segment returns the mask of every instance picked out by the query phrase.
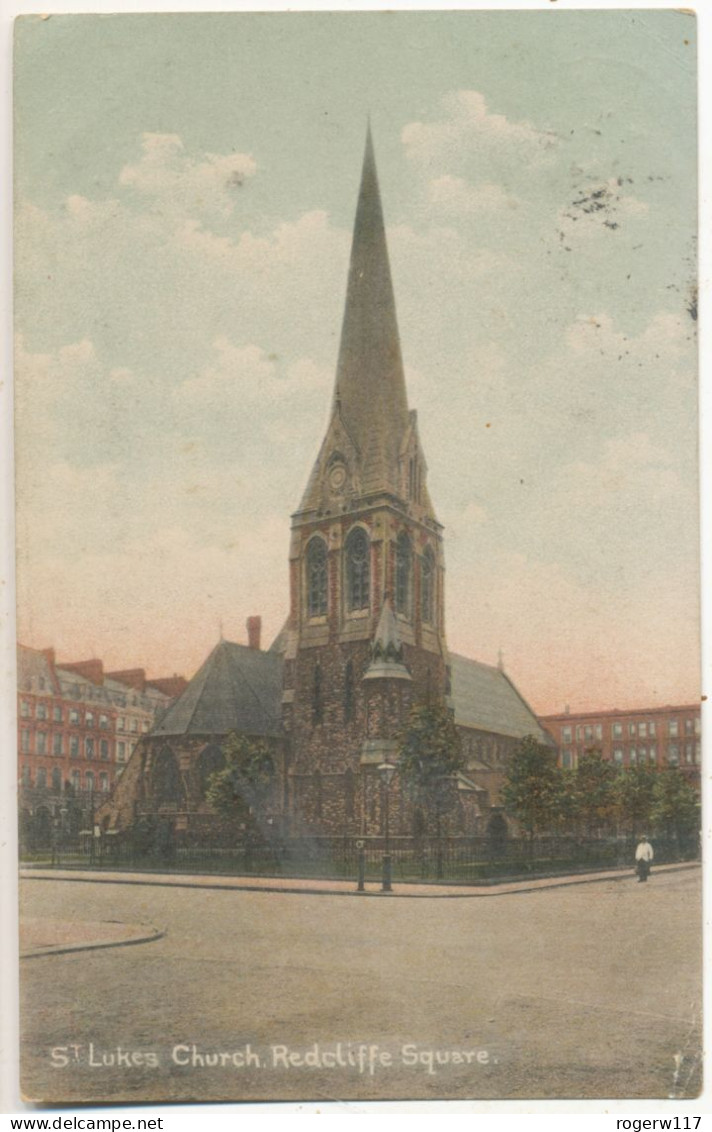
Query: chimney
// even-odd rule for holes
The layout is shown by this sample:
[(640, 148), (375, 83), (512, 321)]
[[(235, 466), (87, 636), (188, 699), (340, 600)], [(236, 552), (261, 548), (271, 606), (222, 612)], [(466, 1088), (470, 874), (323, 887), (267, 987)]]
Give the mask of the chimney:
[(259, 650), (261, 639), (261, 616), (250, 616), (247, 620), (248, 643), (249, 648)]

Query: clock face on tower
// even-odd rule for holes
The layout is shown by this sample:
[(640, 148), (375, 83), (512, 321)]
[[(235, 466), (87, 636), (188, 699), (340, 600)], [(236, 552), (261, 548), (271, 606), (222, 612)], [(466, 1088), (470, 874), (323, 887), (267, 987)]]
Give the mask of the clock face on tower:
[(345, 486), (347, 477), (346, 469), (343, 463), (338, 462), (333, 465), (329, 471), (328, 478), (329, 487), (332, 493), (336, 494), (340, 494), (343, 490)]

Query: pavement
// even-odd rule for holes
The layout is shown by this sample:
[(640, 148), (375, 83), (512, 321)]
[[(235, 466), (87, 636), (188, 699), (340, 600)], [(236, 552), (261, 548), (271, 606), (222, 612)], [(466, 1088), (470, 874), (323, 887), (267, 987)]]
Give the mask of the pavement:
[[(614, 880), (634, 880), (633, 867), (582, 873), (515, 880), (476, 885), (436, 883), (394, 882), (390, 893), (383, 893), (380, 881), (367, 881), (364, 892), (357, 891), (355, 880), (243, 876), (218, 876), (214, 874), (188, 874), (94, 870), (31, 867), (19, 870), (22, 879), (36, 879), (96, 883), (154, 885), (195, 888), (234, 889), (248, 891), (271, 891), (285, 893), (359, 896), (439, 898), (448, 897), (487, 897), (533, 891), (564, 886)], [(683, 869), (700, 868), (700, 863), (695, 861), (656, 866), (652, 875)]]
[[(21, 870), (21, 878), (30, 880), (210, 889), (298, 894), (305, 895), (398, 897), (427, 899), (489, 897), (526, 893), (606, 881), (635, 881), (630, 868), (479, 886), (403, 883), (394, 885), (391, 893), (384, 893), (379, 883), (369, 882), (364, 892), (358, 892), (353, 881), (266, 877), (217, 877), (213, 875), (184, 875), (153, 873), (135, 873), (31, 868)], [(152, 942), (161, 938), (165, 932), (152, 925), (143, 923), (127, 923), (117, 920), (95, 921), (71, 921), (47, 917), (33, 917), (20, 920), (20, 958), (27, 959), (71, 952)], [(699, 868), (699, 863), (691, 862), (656, 867), (656, 874)]]
[(20, 920), (20, 958), (25, 959), (117, 946), (123, 946), (153, 941), (162, 937), (164, 933), (152, 925), (127, 923), (113, 920), (84, 922), (63, 920), (49, 917), (31, 917)]

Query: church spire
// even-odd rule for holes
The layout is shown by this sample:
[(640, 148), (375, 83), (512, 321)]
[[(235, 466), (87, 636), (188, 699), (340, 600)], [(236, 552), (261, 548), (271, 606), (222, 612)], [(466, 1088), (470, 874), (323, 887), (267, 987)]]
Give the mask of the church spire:
[(378, 462), (388, 478), (395, 464), (408, 423), (407, 398), (384, 224), (371, 131), (369, 122), (353, 236), (346, 300), (336, 378), (336, 384), (343, 423), (359, 450), (362, 460)]

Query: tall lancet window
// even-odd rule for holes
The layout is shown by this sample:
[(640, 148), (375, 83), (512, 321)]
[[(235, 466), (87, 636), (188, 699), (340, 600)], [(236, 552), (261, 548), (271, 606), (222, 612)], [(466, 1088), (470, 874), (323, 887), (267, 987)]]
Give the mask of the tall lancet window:
[(325, 542), (320, 538), (316, 537), (309, 542), (307, 550), (307, 605), (309, 617), (326, 616), (328, 601), (327, 574), (327, 551)]
[(412, 565), (412, 555), (410, 539), (403, 531), (398, 538), (396, 546), (396, 561), (395, 584), (396, 611), (405, 616), (410, 616), (410, 600)]
[(357, 527), (352, 530), (347, 538), (345, 546), (347, 603), (349, 611), (353, 611), (368, 608), (370, 597), (370, 546), (368, 537), (363, 528)]
[(428, 547), (424, 552), (421, 562), (421, 617), (424, 622), (433, 623), (434, 619), (435, 564), (432, 550)]

